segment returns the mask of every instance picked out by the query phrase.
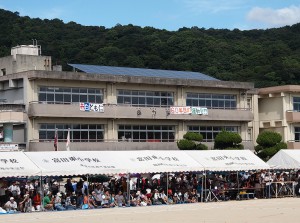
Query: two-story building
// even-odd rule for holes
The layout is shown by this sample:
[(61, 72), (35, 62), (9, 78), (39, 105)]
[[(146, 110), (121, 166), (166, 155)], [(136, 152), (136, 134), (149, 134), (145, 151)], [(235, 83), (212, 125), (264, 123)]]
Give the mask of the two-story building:
[(147, 69), (70, 64), (73, 68), (73, 72), (63, 72), (59, 66), (52, 67), (51, 57), (41, 56), (38, 46), (19, 46), (12, 49), (12, 56), (0, 58), (0, 127), (3, 131), (3, 146), (11, 145), (31, 151), (37, 151), (54, 150), (53, 142), (56, 132), (58, 136), (58, 150), (64, 150), (69, 131), (72, 150), (125, 150), (148, 149), (177, 149), (176, 141), (182, 138), (187, 131), (200, 132), (204, 137), (204, 142), (209, 148), (213, 147), (214, 138), (222, 129), (239, 133), (242, 137), (245, 148), (253, 149), (253, 138), (257, 136), (258, 131), (253, 123), (258, 122), (257, 117), (254, 113), (257, 109), (257, 96), (255, 92), (253, 83), (222, 81), (198, 72)]

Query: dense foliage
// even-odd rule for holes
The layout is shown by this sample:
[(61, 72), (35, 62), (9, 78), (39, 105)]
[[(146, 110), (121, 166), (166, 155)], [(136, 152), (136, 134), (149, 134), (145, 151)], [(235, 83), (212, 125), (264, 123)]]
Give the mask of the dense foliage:
[(255, 148), (256, 154), (262, 159), (266, 161), (270, 159), (273, 156), (280, 150), (283, 149), (287, 149), (287, 144), (283, 142), (281, 142), (282, 138), (282, 137), (279, 133), (271, 131), (265, 131), (261, 133), (258, 136), (256, 141), (258, 145)]
[(289, 84), (300, 84), (300, 24), (274, 29), (241, 31), (237, 29), (232, 30), (224, 29), (207, 29), (195, 27), (189, 28), (182, 27), (177, 31), (171, 31), (156, 29), (152, 27), (140, 27), (129, 24), (124, 26), (118, 24), (114, 27), (109, 29), (102, 26), (83, 26), (73, 22), (65, 23), (58, 19), (49, 20), (33, 19), (19, 16), (18, 12), (14, 13), (0, 9), (0, 57), (10, 55), (10, 48), (19, 44), (32, 44), (32, 39), (37, 39), (42, 48), (42, 54), (52, 56), (54, 64), (62, 64), (65, 70), (70, 68), (66, 63), (75, 63), (148, 68), (153, 68), (194, 71), (201, 72), (223, 80), (244, 81), (255, 82), (256, 87)]
[(243, 149), (243, 145), (241, 144), (242, 140), (241, 136), (238, 133), (225, 131), (224, 130), (217, 134), (216, 138), (215, 136), (214, 149), (218, 149), (225, 150), (223, 149), (230, 150), (239, 149)]
[(209, 148), (205, 145), (200, 143), (203, 139), (203, 137), (201, 134), (192, 132), (186, 132), (188, 133), (184, 134), (183, 139), (179, 140), (177, 143), (178, 148), (181, 150), (206, 150)]

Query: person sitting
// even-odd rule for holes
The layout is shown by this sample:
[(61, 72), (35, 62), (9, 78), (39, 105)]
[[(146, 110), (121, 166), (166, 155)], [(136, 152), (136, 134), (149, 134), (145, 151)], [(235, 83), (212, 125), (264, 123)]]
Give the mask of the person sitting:
[(153, 205), (161, 205), (162, 204), (160, 195), (157, 189), (154, 190), (153, 199), (152, 198), (153, 201)]
[(36, 211), (40, 211), (41, 207), (41, 197), (39, 192), (34, 191), (33, 197), (32, 202), (33, 200), (33, 206), (35, 210)]
[(19, 204), (19, 210), (22, 212), (31, 212), (32, 210), (32, 201), (29, 195), (29, 194), (28, 190), (24, 196), (24, 198)]
[(68, 192), (66, 197), (65, 204), (65, 209), (68, 210), (76, 210), (76, 203), (77, 202), (73, 203), (72, 202), (71, 196), (72, 197), (70, 192)]
[(65, 209), (62, 204), (62, 195), (59, 191), (56, 195), (54, 202), (54, 206), (57, 211), (61, 211), (65, 210)]
[(17, 207), (18, 209), (17, 204), (14, 198), (15, 197), (10, 197), (10, 200), (5, 203), (4, 208), (6, 211), (10, 213), (17, 212)]
[(48, 191), (46, 196), (44, 197), (43, 201), (44, 205), (44, 209), (47, 210), (54, 210), (54, 198), (52, 198), (52, 193), (49, 191)]
[(102, 197), (100, 200), (99, 195), (98, 197), (95, 191), (92, 191), (92, 199), (94, 203), (98, 206), (101, 206), (102, 201)]
[(122, 193), (122, 191), (119, 191), (117, 195), (115, 197), (115, 204), (117, 207), (121, 207), (125, 206), (125, 199)]
[(160, 200), (162, 203), (163, 204), (168, 204), (168, 197), (165, 193), (163, 189), (160, 194)]
[(102, 204), (101, 204), (103, 208), (109, 208), (114, 206), (114, 204), (111, 204), (111, 197), (109, 191), (110, 190), (106, 190), (103, 196), (102, 197)]

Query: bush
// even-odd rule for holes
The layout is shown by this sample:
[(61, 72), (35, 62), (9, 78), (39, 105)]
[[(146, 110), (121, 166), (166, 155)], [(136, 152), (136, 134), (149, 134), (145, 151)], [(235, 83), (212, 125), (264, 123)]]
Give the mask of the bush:
[(282, 138), (282, 137), (279, 133), (271, 131), (265, 131), (261, 133), (258, 136), (257, 141), (256, 139), (257, 144), (258, 144), (263, 147), (272, 147), (281, 142)]
[(256, 141), (259, 145), (256, 146), (255, 149), (257, 156), (264, 160), (265, 161), (269, 160), (270, 158), (276, 154), (279, 150), (288, 148), (287, 147), (287, 144), (283, 142), (281, 142), (282, 137), (281, 136), (279, 133), (270, 131), (265, 131), (261, 133), (260, 133)]
[(179, 140), (177, 143), (178, 148), (181, 150), (194, 150), (196, 147), (196, 143), (193, 141), (185, 139), (181, 139), (183, 140)]
[(201, 142), (203, 140), (203, 136), (201, 134), (193, 132), (188, 132), (182, 137), (185, 139), (194, 141)]
[(208, 150), (208, 148), (205, 144), (201, 144), (201, 143), (197, 145), (196, 146), (196, 150)]
[(222, 149), (231, 148), (240, 149), (240, 144), (242, 141), (242, 140), (241, 136), (237, 133), (225, 131), (222, 131), (216, 136), (214, 146), (215, 149)]

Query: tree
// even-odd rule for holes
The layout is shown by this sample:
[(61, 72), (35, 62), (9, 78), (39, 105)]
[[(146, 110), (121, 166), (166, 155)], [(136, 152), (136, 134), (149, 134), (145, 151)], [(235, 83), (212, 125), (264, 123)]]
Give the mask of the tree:
[(181, 150), (206, 150), (208, 149), (206, 145), (202, 144), (201, 143), (202, 139), (203, 141), (203, 137), (201, 134), (193, 132), (187, 132), (183, 137), (184, 139), (179, 140), (177, 143), (178, 148)]
[(233, 132), (230, 132), (222, 130), (215, 138), (214, 147), (214, 149), (228, 150), (233, 149), (239, 150), (237, 149), (243, 149), (243, 145), (241, 144), (242, 140), (241, 136), (237, 133)]
[(258, 135), (258, 137), (256, 141), (258, 145), (255, 147), (256, 155), (265, 161), (269, 160), (270, 158), (276, 154), (279, 150), (283, 149), (287, 149), (287, 144), (283, 142), (281, 142), (282, 138), (282, 137), (279, 133), (271, 131), (264, 131)]

